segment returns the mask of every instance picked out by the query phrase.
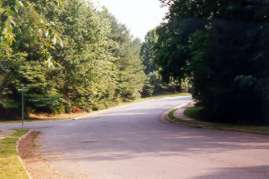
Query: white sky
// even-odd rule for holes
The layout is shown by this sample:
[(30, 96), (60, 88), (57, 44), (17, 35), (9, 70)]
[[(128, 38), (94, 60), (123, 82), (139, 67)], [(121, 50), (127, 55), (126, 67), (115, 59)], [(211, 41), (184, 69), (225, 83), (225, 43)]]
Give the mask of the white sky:
[(99, 6), (105, 6), (119, 21), (121, 23), (125, 24), (131, 32), (134, 37), (137, 37), (143, 40), (146, 34), (149, 30), (151, 30), (160, 24), (165, 15), (166, 11), (163, 7), (162, 9), (159, 0), (92, 0), (94, 1), (98, 1)]

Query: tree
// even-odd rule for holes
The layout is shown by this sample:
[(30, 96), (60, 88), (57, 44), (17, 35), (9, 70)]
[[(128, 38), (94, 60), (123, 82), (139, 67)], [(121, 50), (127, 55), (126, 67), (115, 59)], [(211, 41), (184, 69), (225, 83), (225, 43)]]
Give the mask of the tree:
[(161, 34), (160, 36), (159, 31), (162, 27), (159, 27), (155, 29), (154, 29), (149, 32), (148, 33), (145, 38), (145, 41), (142, 46), (141, 51), (141, 58), (145, 67), (145, 69), (144, 70), (147, 76), (147, 80), (144, 87), (143, 91), (143, 95), (145, 96), (149, 96), (156, 95), (164, 93), (171, 93), (180, 91), (180, 83), (178, 80), (174, 79), (167, 80), (160, 75), (165, 73), (163, 72), (166, 71), (163, 66), (161, 67), (157, 65), (161, 58), (161, 53), (164, 52), (163, 47), (164, 46), (160, 47)]
[[(41, 84), (45, 78), (45, 73), (48, 69), (41, 66), (48, 66), (50, 59), (49, 49), (56, 45), (51, 37), (58, 38), (57, 33), (53, 31), (50, 25), (42, 15), (35, 8), (34, 3), (26, 1), (13, 0), (11, 1), (1, 1), (0, 6), (0, 68), (1, 75), (0, 100), (0, 106), (1, 110), (6, 109), (13, 110), (19, 107), (18, 102), (19, 90), (23, 84), (27, 87), (29, 92), (31, 92), (33, 96), (37, 95), (41, 95), (41, 93), (52, 94), (50, 86), (46, 83)], [(28, 95), (29, 103), (34, 106), (42, 105), (29, 96)], [(41, 85), (42, 91), (37, 90), (37, 86)], [(34, 86), (32, 82), (37, 82)], [(31, 73), (34, 69), (35, 73)]]
[(204, 108), (203, 117), (212, 121), (252, 123), (261, 123), (267, 120), (268, 90), (268, 62), (267, 58), (268, 20), (266, 13), (268, 6), (268, 2), (240, 0), (242, 1), (226, 1), (222, 0), (214, 1), (209, 0), (203, 1), (175, 0), (170, 1), (162, 1), (170, 7), (170, 12), (167, 17), (167, 23), (163, 25), (162, 30), (158, 33), (163, 36), (159, 42), (161, 51), (159, 57), (156, 58), (159, 66), (164, 67), (163, 76), (168, 79), (172, 77), (182, 78), (186, 75), (192, 78), (194, 96)]
[(157, 70), (158, 68), (154, 61), (156, 57), (155, 57), (157, 52), (156, 51), (155, 47), (157, 43), (158, 39), (159, 38), (157, 33), (157, 29), (152, 29), (154, 30), (149, 31), (145, 38), (145, 41), (142, 46), (141, 51), (141, 57), (143, 61), (143, 63), (145, 67), (145, 73), (148, 74), (149, 74)]
[(111, 24), (112, 29), (109, 37), (112, 39), (111, 50), (112, 55), (115, 57), (118, 71), (117, 82), (118, 82), (117, 89), (117, 94), (121, 100), (126, 101), (132, 100), (137, 98), (141, 96), (141, 94), (144, 84), (145, 80), (144, 67), (141, 61), (140, 56), (141, 43), (139, 39), (133, 39), (128, 30), (124, 25), (119, 23), (114, 16), (109, 13), (105, 8), (102, 13), (104, 17), (108, 19)]
[(27, 91), (25, 95), (27, 106), (26, 112), (43, 112), (54, 113), (88, 111), (104, 108), (116, 102), (132, 100), (140, 96), (140, 93), (144, 84), (144, 77), (143, 66), (139, 58), (139, 54), (141, 43), (137, 40), (132, 38), (125, 26), (118, 23), (114, 17), (110, 16), (105, 16), (104, 12), (96, 11), (90, 2), (86, 2), (81, 0), (54, 0), (50, 1), (44, 0), (14, 0), (0, 2), (0, 110), (1, 114), (5, 113), (8, 114), (18, 112), (19, 106), (20, 88), (25, 87)]

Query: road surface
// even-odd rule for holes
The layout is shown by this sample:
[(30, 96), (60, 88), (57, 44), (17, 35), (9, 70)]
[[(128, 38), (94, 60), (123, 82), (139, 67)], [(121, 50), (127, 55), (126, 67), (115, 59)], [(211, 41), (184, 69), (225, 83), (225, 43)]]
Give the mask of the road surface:
[[(42, 132), (38, 141), (41, 146), (42, 157), (46, 158), (50, 166), (63, 174), (64, 178), (84, 179), (88, 178), (97, 179), (269, 179), (269, 137), (265, 136), (222, 131), (192, 128), (165, 123), (160, 121), (161, 114), (170, 108), (179, 105), (188, 103), (191, 99), (190, 97), (166, 97), (159, 99), (155, 99), (110, 109), (83, 120), (71, 121), (28, 123), (26, 125)], [(4, 127), (12, 127), (15, 125), (2, 125), (0, 129)]]

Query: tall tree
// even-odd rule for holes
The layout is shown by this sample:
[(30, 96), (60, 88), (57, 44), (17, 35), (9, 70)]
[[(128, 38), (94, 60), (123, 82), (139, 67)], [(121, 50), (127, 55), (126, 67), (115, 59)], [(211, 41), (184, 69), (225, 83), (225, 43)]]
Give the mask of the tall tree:
[[(46, 73), (49, 69), (43, 67), (50, 63), (50, 55), (49, 50), (56, 45), (52, 37), (59, 38), (57, 32), (53, 31), (50, 25), (46, 20), (43, 15), (36, 10), (34, 5), (32, 2), (26, 1), (13, 0), (11, 1), (0, 1), (0, 19), (1, 17), (0, 26), (0, 73), (1, 79), (0, 96), (0, 109), (13, 109), (18, 107), (18, 101), (19, 91), (22, 87), (23, 84), (32, 95), (28, 97), (30, 105), (37, 107), (41, 104), (34, 100), (34, 96), (44, 94), (53, 94), (52, 89), (48, 83), (45, 83)], [(52, 104), (54, 103), (54, 99), (50, 99)]]
[(116, 62), (118, 70), (118, 74), (117, 78), (118, 84), (117, 93), (122, 100), (132, 100), (137, 98), (141, 96), (141, 93), (144, 85), (145, 77), (144, 71), (143, 69), (144, 67), (140, 58), (141, 43), (139, 39), (134, 39), (130, 34), (128, 30), (124, 25), (119, 23), (114, 16), (109, 13), (105, 8), (102, 13), (105, 17), (109, 19), (112, 29), (110, 34), (110, 38), (111, 38), (113, 42), (111, 48), (112, 55), (116, 58)]
[(18, 111), (19, 107), (20, 88), (24, 88), (26, 97), (27, 112), (67, 112), (88, 111), (95, 110), (106, 107), (118, 101), (127, 100), (132, 100), (140, 96), (141, 90), (144, 84), (144, 79), (143, 66), (139, 58), (140, 42), (132, 37), (124, 25), (119, 24), (115, 18), (104, 16), (104, 13), (96, 10), (90, 2), (81, 0), (54, 0), (50, 1), (44, 0), (13, 0), (11, 1), (0, 1), (0, 112), (3, 113)]
[(145, 40), (145, 41), (142, 46), (141, 51), (141, 57), (145, 68), (144, 70), (147, 76), (147, 78), (143, 91), (143, 95), (146, 96), (157, 95), (165, 93), (172, 93), (179, 92), (180, 90), (180, 83), (178, 80), (174, 79), (167, 80), (160, 74), (164, 74), (164, 71), (166, 71), (165, 67), (159, 67), (162, 65), (156, 65), (161, 63), (160, 62), (157, 58), (161, 59), (160, 56), (162, 55), (160, 54), (164, 52), (163, 45), (160, 49), (161, 43), (160, 45), (161, 36), (158, 31), (162, 28), (161, 26), (157, 28), (152, 30), (146, 35)]
[(193, 92), (194, 96), (204, 108), (203, 114), (206, 118), (214, 121), (233, 122), (264, 122), (268, 116), (266, 113), (268, 102), (268, 86), (266, 82), (268, 79), (267, 41), (268, 35), (268, 20), (267, 11), (269, 7), (267, 2), (242, 0), (240, 1), (227, 1), (223, 0), (213, 1), (209, 0), (201, 1), (179, 0), (163, 1), (170, 8), (170, 12), (167, 17), (167, 22), (162, 28), (159, 34), (164, 36), (159, 42), (161, 49), (157, 62), (164, 70), (163, 76), (169, 79), (171, 76), (180, 78), (185, 75), (192, 77), (193, 85)]

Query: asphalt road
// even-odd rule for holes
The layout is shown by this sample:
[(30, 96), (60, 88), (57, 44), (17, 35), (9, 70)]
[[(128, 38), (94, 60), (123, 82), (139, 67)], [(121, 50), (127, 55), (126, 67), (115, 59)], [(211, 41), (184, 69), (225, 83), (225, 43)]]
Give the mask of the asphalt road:
[[(167, 97), (165, 98), (150, 100), (110, 109), (94, 115), (83, 120), (71, 121), (27, 123), (28, 127), (41, 131), (41, 135), (38, 141), (42, 155), (54, 169), (61, 172), (65, 178), (84, 179), (84, 178), (101, 179), (269, 179), (269, 137), (265, 136), (222, 131), (192, 128), (165, 123), (160, 121), (161, 114), (170, 108), (179, 105), (188, 103), (191, 99), (190, 97)], [(1, 125), (0, 128), (14, 127), (14, 124), (10, 125)]]

